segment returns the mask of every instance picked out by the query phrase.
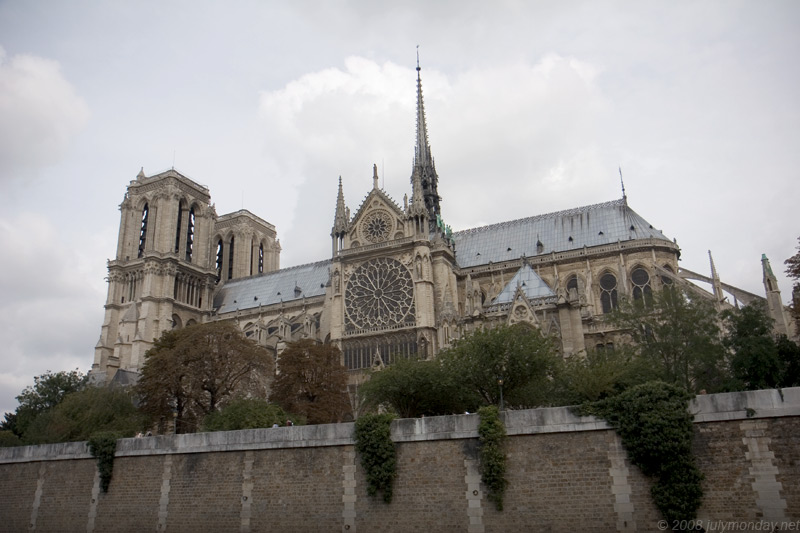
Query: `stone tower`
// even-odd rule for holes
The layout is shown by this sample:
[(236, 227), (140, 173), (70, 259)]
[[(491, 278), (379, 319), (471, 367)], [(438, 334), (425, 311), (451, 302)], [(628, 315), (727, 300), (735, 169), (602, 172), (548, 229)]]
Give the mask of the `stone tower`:
[(96, 378), (110, 380), (119, 368), (138, 372), (143, 362), (144, 354), (163, 331), (201, 321), (209, 312), (217, 276), (213, 252), (209, 247), (216, 217), (208, 189), (171, 170), (150, 177), (145, 176), (143, 171), (130, 183), (120, 208), (121, 218), (116, 257), (108, 262), (108, 292), (100, 338), (95, 348), (95, 358), (92, 371)]

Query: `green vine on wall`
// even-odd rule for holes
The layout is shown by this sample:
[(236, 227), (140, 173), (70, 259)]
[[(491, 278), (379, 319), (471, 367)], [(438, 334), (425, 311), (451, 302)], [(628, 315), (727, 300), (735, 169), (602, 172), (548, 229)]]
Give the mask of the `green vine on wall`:
[(114, 432), (101, 432), (91, 436), (88, 441), (89, 452), (97, 459), (98, 468), (103, 492), (107, 492), (112, 475), (114, 458), (117, 440), (120, 436)]
[(692, 451), (693, 417), (688, 410), (691, 395), (683, 389), (663, 382), (650, 382), (631, 388), (616, 396), (582, 406), (579, 412), (601, 417), (614, 427), (619, 435), (631, 461), (647, 476), (654, 479), (651, 493), (654, 503), (668, 522), (695, 519), (703, 494), (701, 483), (703, 476), (697, 467)]
[(482, 483), (488, 488), (487, 498), (495, 503), (497, 511), (503, 511), (503, 498), (508, 483), (505, 477), (506, 469), (506, 457), (502, 447), (506, 437), (505, 428), (499, 416), (499, 409), (495, 406), (487, 406), (479, 409), (478, 413), (480, 421), (478, 430), (479, 438), (479, 457)]
[(390, 414), (366, 414), (357, 419), (355, 423), (355, 447), (361, 459), (361, 464), (365, 471), (367, 482), (367, 493), (374, 497), (380, 490), (383, 494), (383, 499), (386, 503), (390, 503), (392, 498), (392, 484), (396, 474), (396, 455), (394, 443), (391, 439), (390, 424), (394, 417)]

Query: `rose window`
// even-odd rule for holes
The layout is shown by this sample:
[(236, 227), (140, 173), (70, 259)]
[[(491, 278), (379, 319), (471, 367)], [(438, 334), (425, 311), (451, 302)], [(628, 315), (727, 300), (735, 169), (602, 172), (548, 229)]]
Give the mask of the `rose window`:
[(373, 243), (385, 242), (388, 238), (392, 227), (392, 220), (390, 215), (384, 211), (374, 211), (367, 214), (361, 225), (361, 231), (365, 239)]
[(409, 271), (401, 262), (391, 258), (378, 258), (366, 262), (357, 268), (348, 281), (345, 292), (345, 306), (350, 325), (358, 329), (391, 327), (398, 325), (414, 323), (413, 284)]

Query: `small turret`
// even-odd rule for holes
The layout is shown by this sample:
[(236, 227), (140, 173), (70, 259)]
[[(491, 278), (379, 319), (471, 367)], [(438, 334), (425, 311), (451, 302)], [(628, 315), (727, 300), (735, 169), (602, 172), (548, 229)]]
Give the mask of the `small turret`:
[[(333, 227), (331, 235), (332, 237), (332, 252), (335, 256), (343, 247), (344, 237), (349, 228), (349, 211), (345, 204), (343, 192), (342, 180), (341, 175), (339, 178), (337, 200)], [(376, 168), (375, 173), (377, 172)]]
[(714, 261), (710, 250), (708, 250), (711, 271), (712, 285), (713, 292), (715, 299), (715, 303), (718, 307), (722, 303), (724, 299), (724, 295), (721, 286), (721, 281), (715, 267)]

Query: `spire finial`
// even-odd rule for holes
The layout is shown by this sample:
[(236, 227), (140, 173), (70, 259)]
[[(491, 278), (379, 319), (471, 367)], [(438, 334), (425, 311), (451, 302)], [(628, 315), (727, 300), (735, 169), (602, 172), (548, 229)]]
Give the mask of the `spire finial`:
[(623, 178), (621, 168), (621, 166), (618, 167), (619, 171), (620, 179), (623, 200), (626, 200), (626, 195)]
[(416, 45), (416, 54), (417, 64), (416, 69), (418, 73), (418, 77), (419, 77), (419, 73), (421, 69), (420, 67), (419, 56), (419, 45)]

